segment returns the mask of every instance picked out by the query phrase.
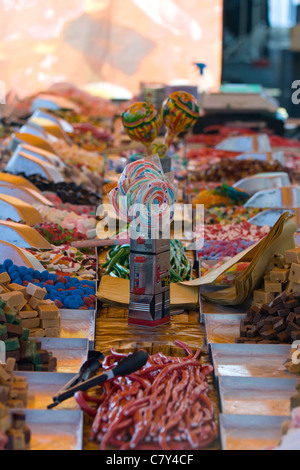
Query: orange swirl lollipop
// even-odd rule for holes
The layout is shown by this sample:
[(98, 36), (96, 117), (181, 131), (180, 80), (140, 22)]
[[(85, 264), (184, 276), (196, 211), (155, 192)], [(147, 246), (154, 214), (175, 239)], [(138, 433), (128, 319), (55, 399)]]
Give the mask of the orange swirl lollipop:
[(169, 147), (176, 136), (177, 135), (188, 130), (196, 123), (199, 116), (199, 110), (200, 112), (199, 104), (195, 97), (187, 92), (179, 91), (175, 91), (169, 95), (169, 97), (162, 103), (161, 117), (166, 129), (165, 144)]
[(136, 102), (127, 108), (122, 115), (122, 120), (125, 131), (132, 140), (142, 143), (147, 149), (148, 153), (152, 153), (150, 147), (153, 141), (155, 140), (162, 125), (161, 117), (155, 107), (151, 103), (145, 102)]

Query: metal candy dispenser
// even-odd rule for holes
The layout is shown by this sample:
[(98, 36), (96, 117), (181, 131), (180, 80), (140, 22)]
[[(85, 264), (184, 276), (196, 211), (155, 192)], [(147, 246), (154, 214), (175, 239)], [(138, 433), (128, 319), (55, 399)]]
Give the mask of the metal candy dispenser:
[(146, 238), (142, 236), (135, 239), (130, 237), (130, 297), (128, 323), (154, 327), (170, 321), (170, 239), (156, 238), (158, 239)]

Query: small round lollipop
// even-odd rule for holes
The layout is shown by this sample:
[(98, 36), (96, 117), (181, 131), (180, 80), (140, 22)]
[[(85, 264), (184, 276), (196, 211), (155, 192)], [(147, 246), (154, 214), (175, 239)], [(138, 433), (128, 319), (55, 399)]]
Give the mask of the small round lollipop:
[(151, 103), (145, 102), (136, 102), (128, 107), (122, 115), (122, 120), (124, 128), (130, 138), (135, 141), (142, 143), (146, 148), (148, 153), (151, 153), (150, 146), (155, 139), (162, 125), (161, 117), (155, 107)]
[(190, 129), (196, 122), (199, 117), (199, 112), (200, 110), (198, 102), (194, 96), (189, 93), (181, 91), (175, 91), (169, 95), (169, 96), (163, 103), (161, 113), (162, 120), (167, 130), (165, 138), (165, 144), (169, 147), (176, 136), (177, 135)]

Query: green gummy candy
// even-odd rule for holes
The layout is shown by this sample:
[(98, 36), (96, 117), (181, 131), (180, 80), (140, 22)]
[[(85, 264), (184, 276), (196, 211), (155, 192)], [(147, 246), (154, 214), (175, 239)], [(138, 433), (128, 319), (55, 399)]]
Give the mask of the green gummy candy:
[(23, 334), (21, 338), (20, 336), (20, 341), (27, 341), (29, 337), (30, 331), (28, 328), (23, 328)]
[(31, 341), (26, 341), (25, 351), (25, 355), (26, 359), (32, 362), (34, 359), (36, 355), (37, 350), (37, 346), (35, 342)]
[(17, 315), (14, 320), (13, 323), (13, 324), (17, 325), (21, 325), (22, 321), (22, 319)]
[(6, 340), (5, 339), (5, 343), (6, 351), (13, 351), (20, 348), (20, 346), (18, 338), (14, 337), (15, 338), (10, 338)]
[(7, 333), (7, 329), (5, 324), (0, 324), (0, 336), (1, 336)]
[(16, 314), (6, 313), (5, 312), (6, 322), (11, 324), (14, 323), (16, 316)]

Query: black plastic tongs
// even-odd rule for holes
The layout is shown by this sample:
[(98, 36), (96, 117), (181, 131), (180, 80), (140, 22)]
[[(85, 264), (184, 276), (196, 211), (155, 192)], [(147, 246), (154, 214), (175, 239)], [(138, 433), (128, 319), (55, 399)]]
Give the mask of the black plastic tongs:
[(88, 358), (82, 365), (78, 373), (68, 382), (60, 389), (56, 396), (53, 397), (53, 403), (46, 408), (50, 409), (58, 405), (61, 401), (57, 401), (57, 397), (62, 395), (62, 393), (83, 382), (95, 375), (101, 367), (102, 361), (105, 357), (102, 353), (91, 349), (88, 353)]
[[(132, 373), (140, 369), (147, 363), (148, 355), (146, 352), (141, 350), (129, 355), (118, 362), (116, 366), (102, 374), (85, 379), (81, 371), (86, 369), (86, 364), (91, 360), (89, 360), (84, 363), (76, 377), (75, 377), (58, 392), (56, 396), (53, 397), (53, 402), (46, 408), (51, 409), (67, 399), (72, 397), (77, 391), (84, 391), (101, 384), (117, 376), (124, 376)], [(97, 371), (92, 367), (94, 376)], [(100, 367), (100, 362), (98, 358), (99, 366), (98, 371)]]

